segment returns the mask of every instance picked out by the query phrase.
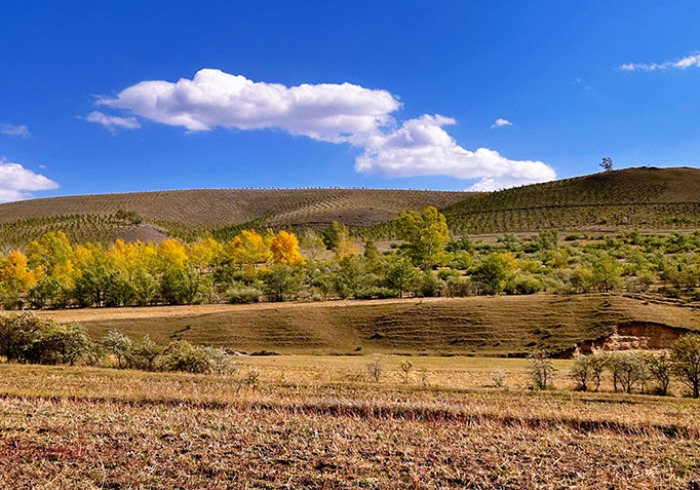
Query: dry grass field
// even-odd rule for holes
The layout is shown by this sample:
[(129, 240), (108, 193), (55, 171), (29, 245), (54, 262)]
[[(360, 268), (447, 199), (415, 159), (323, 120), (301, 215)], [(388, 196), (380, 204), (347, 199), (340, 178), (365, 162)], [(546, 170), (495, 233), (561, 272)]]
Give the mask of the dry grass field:
[[(693, 489), (700, 485), (700, 414), (698, 402), (690, 399), (563, 391), (533, 392), (527, 390), (526, 360), (418, 357), (406, 384), (398, 367), (405, 358), (390, 356), (379, 358), (387, 370), (377, 383), (367, 375), (366, 364), (376, 357), (283, 356), (258, 358), (240, 357), (238, 375), (208, 376), (79, 368), (0, 365), (0, 487), (18, 489), (40, 488), (185, 489), (284, 489), (358, 488), (371, 489), (552, 489), (573, 488), (658, 489)], [(556, 361), (558, 389), (567, 387), (568, 361)], [(489, 375), (496, 370), (508, 374), (507, 389), (493, 388)], [(256, 372), (257, 383), (241, 388), (236, 379)]]
[(62, 323), (80, 322), (96, 340), (114, 328), (136, 339), (146, 334), (164, 343), (176, 338), (198, 343), (250, 352), (265, 349), (283, 353), (344, 354), (380, 352), (421, 354), (523, 356), (535, 346), (556, 352), (569, 350), (578, 342), (597, 339), (612, 332), (616, 326), (627, 324), (650, 324), (700, 330), (700, 312), (691, 305), (660, 303), (652, 298), (607, 294), (597, 294), (566, 296), (547, 294), (520, 296), (348, 301), (334, 301), (315, 303), (269, 303), (253, 305), (215, 305), (45, 311), (38, 313)]

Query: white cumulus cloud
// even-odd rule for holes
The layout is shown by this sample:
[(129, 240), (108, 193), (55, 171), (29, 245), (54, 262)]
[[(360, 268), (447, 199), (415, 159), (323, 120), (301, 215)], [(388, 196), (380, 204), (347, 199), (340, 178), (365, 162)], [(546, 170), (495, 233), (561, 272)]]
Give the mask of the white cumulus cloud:
[(0, 124), (0, 134), (25, 138), (29, 137), (30, 133), (28, 127), (25, 125), (18, 125), (3, 123), (5, 124)]
[(106, 128), (110, 133), (115, 134), (120, 129), (136, 129), (140, 128), (140, 124), (136, 118), (132, 117), (123, 117), (108, 115), (98, 111), (93, 111), (84, 118), (88, 121), (99, 124)]
[[(126, 88), (113, 97), (101, 97), (97, 102), (100, 106), (127, 111), (132, 115), (163, 124), (182, 127), (189, 131), (209, 131), (218, 127), (241, 130), (275, 129), (321, 141), (350, 144), (362, 151), (355, 165), (357, 172), (375, 173), (389, 177), (404, 177), (437, 175), (465, 179), (479, 179), (475, 187), (492, 189), (555, 179), (555, 170), (541, 162), (509, 160), (495, 151), (482, 148), (472, 151), (459, 146), (442, 127), (456, 122), (440, 115), (427, 115), (398, 124), (391, 115), (402, 106), (397, 98), (386, 90), (370, 89), (349, 83), (337, 84), (304, 84), (290, 87), (280, 84), (253, 81), (241, 75), (234, 75), (213, 69), (202, 69), (191, 79), (181, 79), (177, 82), (159, 81), (143, 81)], [(100, 119), (113, 117), (96, 111), (87, 118)], [(498, 127), (512, 124), (504, 118), (493, 123)]]
[(44, 176), (27, 169), (19, 164), (0, 159), (0, 202), (12, 201), (26, 199), (32, 197), (31, 192), (54, 189), (58, 188), (58, 184)]
[(490, 127), (491, 128), (498, 128), (506, 126), (512, 126), (512, 122), (506, 119), (502, 118), (498, 118)]
[(419, 118), (406, 121), (401, 128), (387, 134), (376, 135), (366, 141), (364, 154), (356, 160), (356, 170), (360, 172), (374, 172), (391, 177), (448, 176), (463, 179), (480, 179), (470, 190), (493, 190), (531, 183), (549, 181), (556, 178), (556, 174), (552, 168), (539, 161), (521, 161), (508, 159), (493, 150), (482, 148), (472, 151), (459, 146), (442, 127), (456, 122), (452, 119), (437, 115), (425, 115)]
[(679, 69), (681, 70), (693, 67), (700, 67), (700, 53), (696, 54), (690, 55), (675, 61), (669, 61), (658, 63), (629, 63), (621, 65), (619, 68), (624, 71), (653, 71), (673, 69)]
[(182, 79), (175, 83), (164, 81), (143, 81), (122, 91), (114, 98), (103, 98), (98, 103), (113, 108), (126, 109), (149, 120), (165, 124), (184, 127), (191, 131), (207, 131), (217, 126), (243, 130), (276, 128), (318, 140), (334, 142), (351, 141), (355, 134), (370, 132), (393, 121), (389, 114), (399, 108), (400, 104), (388, 91), (372, 90), (348, 83), (338, 84), (306, 84), (290, 87), (279, 84), (252, 81), (243, 76), (229, 74), (213, 69), (201, 69), (192, 80)]

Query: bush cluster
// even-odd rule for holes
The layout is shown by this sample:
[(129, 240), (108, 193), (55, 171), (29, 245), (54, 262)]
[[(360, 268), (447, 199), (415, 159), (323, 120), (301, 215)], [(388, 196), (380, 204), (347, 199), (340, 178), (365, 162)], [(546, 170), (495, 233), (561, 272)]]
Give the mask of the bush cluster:
[(237, 368), (234, 358), (223, 349), (207, 346), (194, 345), (184, 340), (171, 341), (167, 346), (160, 345), (145, 335), (141, 340), (134, 340), (118, 331), (110, 331), (98, 342), (91, 341), (83, 327), (77, 324), (59, 324), (39, 317), (31, 313), (24, 313), (17, 315), (0, 315), (0, 356), (4, 356), (8, 362), (35, 364), (64, 364), (73, 365), (77, 363), (98, 366), (108, 366), (155, 371), (175, 371), (195, 373), (233, 374)]

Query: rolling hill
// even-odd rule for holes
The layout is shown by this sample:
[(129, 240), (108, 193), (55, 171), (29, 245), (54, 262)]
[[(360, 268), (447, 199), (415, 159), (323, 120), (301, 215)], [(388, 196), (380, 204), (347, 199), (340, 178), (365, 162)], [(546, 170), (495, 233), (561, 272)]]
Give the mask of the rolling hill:
[(363, 227), (376, 225), (391, 219), (403, 210), (421, 209), (429, 205), (442, 208), (472, 195), (467, 192), (402, 190), (339, 189), (233, 189), (185, 190), (59, 197), (6, 203), (0, 205), (0, 235), (2, 243), (23, 244), (48, 231), (63, 229), (73, 241), (108, 241), (117, 238), (149, 240), (158, 240), (166, 236), (174, 236), (187, 239), (207, 231), (223, 233), (243, 226), (308, 227), (328, 226), (334, 220), (350, 226)]
[(47, 231), (64, 230), (73, 241), (111, 241), (117, 238), (129, 240), (157, 241), (169, 236), (191, 239), (208, 232), (219, 238), (228, 238), (244, 227), (325, 227), (335, 220), (352, 227), (380, 227), (403, 210), (418, 210), (430, 205), (436, 206), (445, 214), (452, 229), (457, 233), (477, 234), (538, 231), (544, 229), (613, 231), (627, 229), (649, 230), (690, 229), (700, 227), (700, 169), (642, 167), (599, 173), (580, 177), (486, 193), (435, 191), (354, 189), (230, 189), (188, 190), (73, 196), (39, 199), (0, 204), (0, 245), (24, 245)]
[(642, 167), (600, 173), (541, 184), (530, 185), (491, 193), (475, 194), (442, 210), (453, 229), (466, 233), (492, 233), (536, 231), (549, 228), (563, 230), (613, 230), (635, 228), (650, 230), (687, 228), (697, 228), (700, 224), (700, 169), (690, 168), (658, 168)]

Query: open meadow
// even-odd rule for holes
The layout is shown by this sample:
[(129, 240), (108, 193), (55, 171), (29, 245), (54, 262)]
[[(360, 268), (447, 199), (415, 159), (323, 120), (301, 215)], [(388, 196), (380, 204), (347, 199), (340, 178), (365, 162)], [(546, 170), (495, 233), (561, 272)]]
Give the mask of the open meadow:
[[(674, 397), (611, 394), (608, 380), (599, 393), (576, 393), (566, 375), (572, 361), (556, 361), (555, 390), (530, 392), (527, 360), (454, 357), (348, 356), (299, 356), (239, 357), (235, 373), (225, 376), (160, 373), (94, 368), (0, 365), (0, 488), (151, 488), (372, 488), (376, 489), (489, 488), (697, 488), (700, 483), (700, 410), (697, 401), (681, 397), (682, 387), (673, 385)], [(381, 365), (378, 382), (368, 366)], [(408, 377), (400, 365), (411, 361)], [(501, 388), (494, 387), (495, 378), (504, 382)]]

